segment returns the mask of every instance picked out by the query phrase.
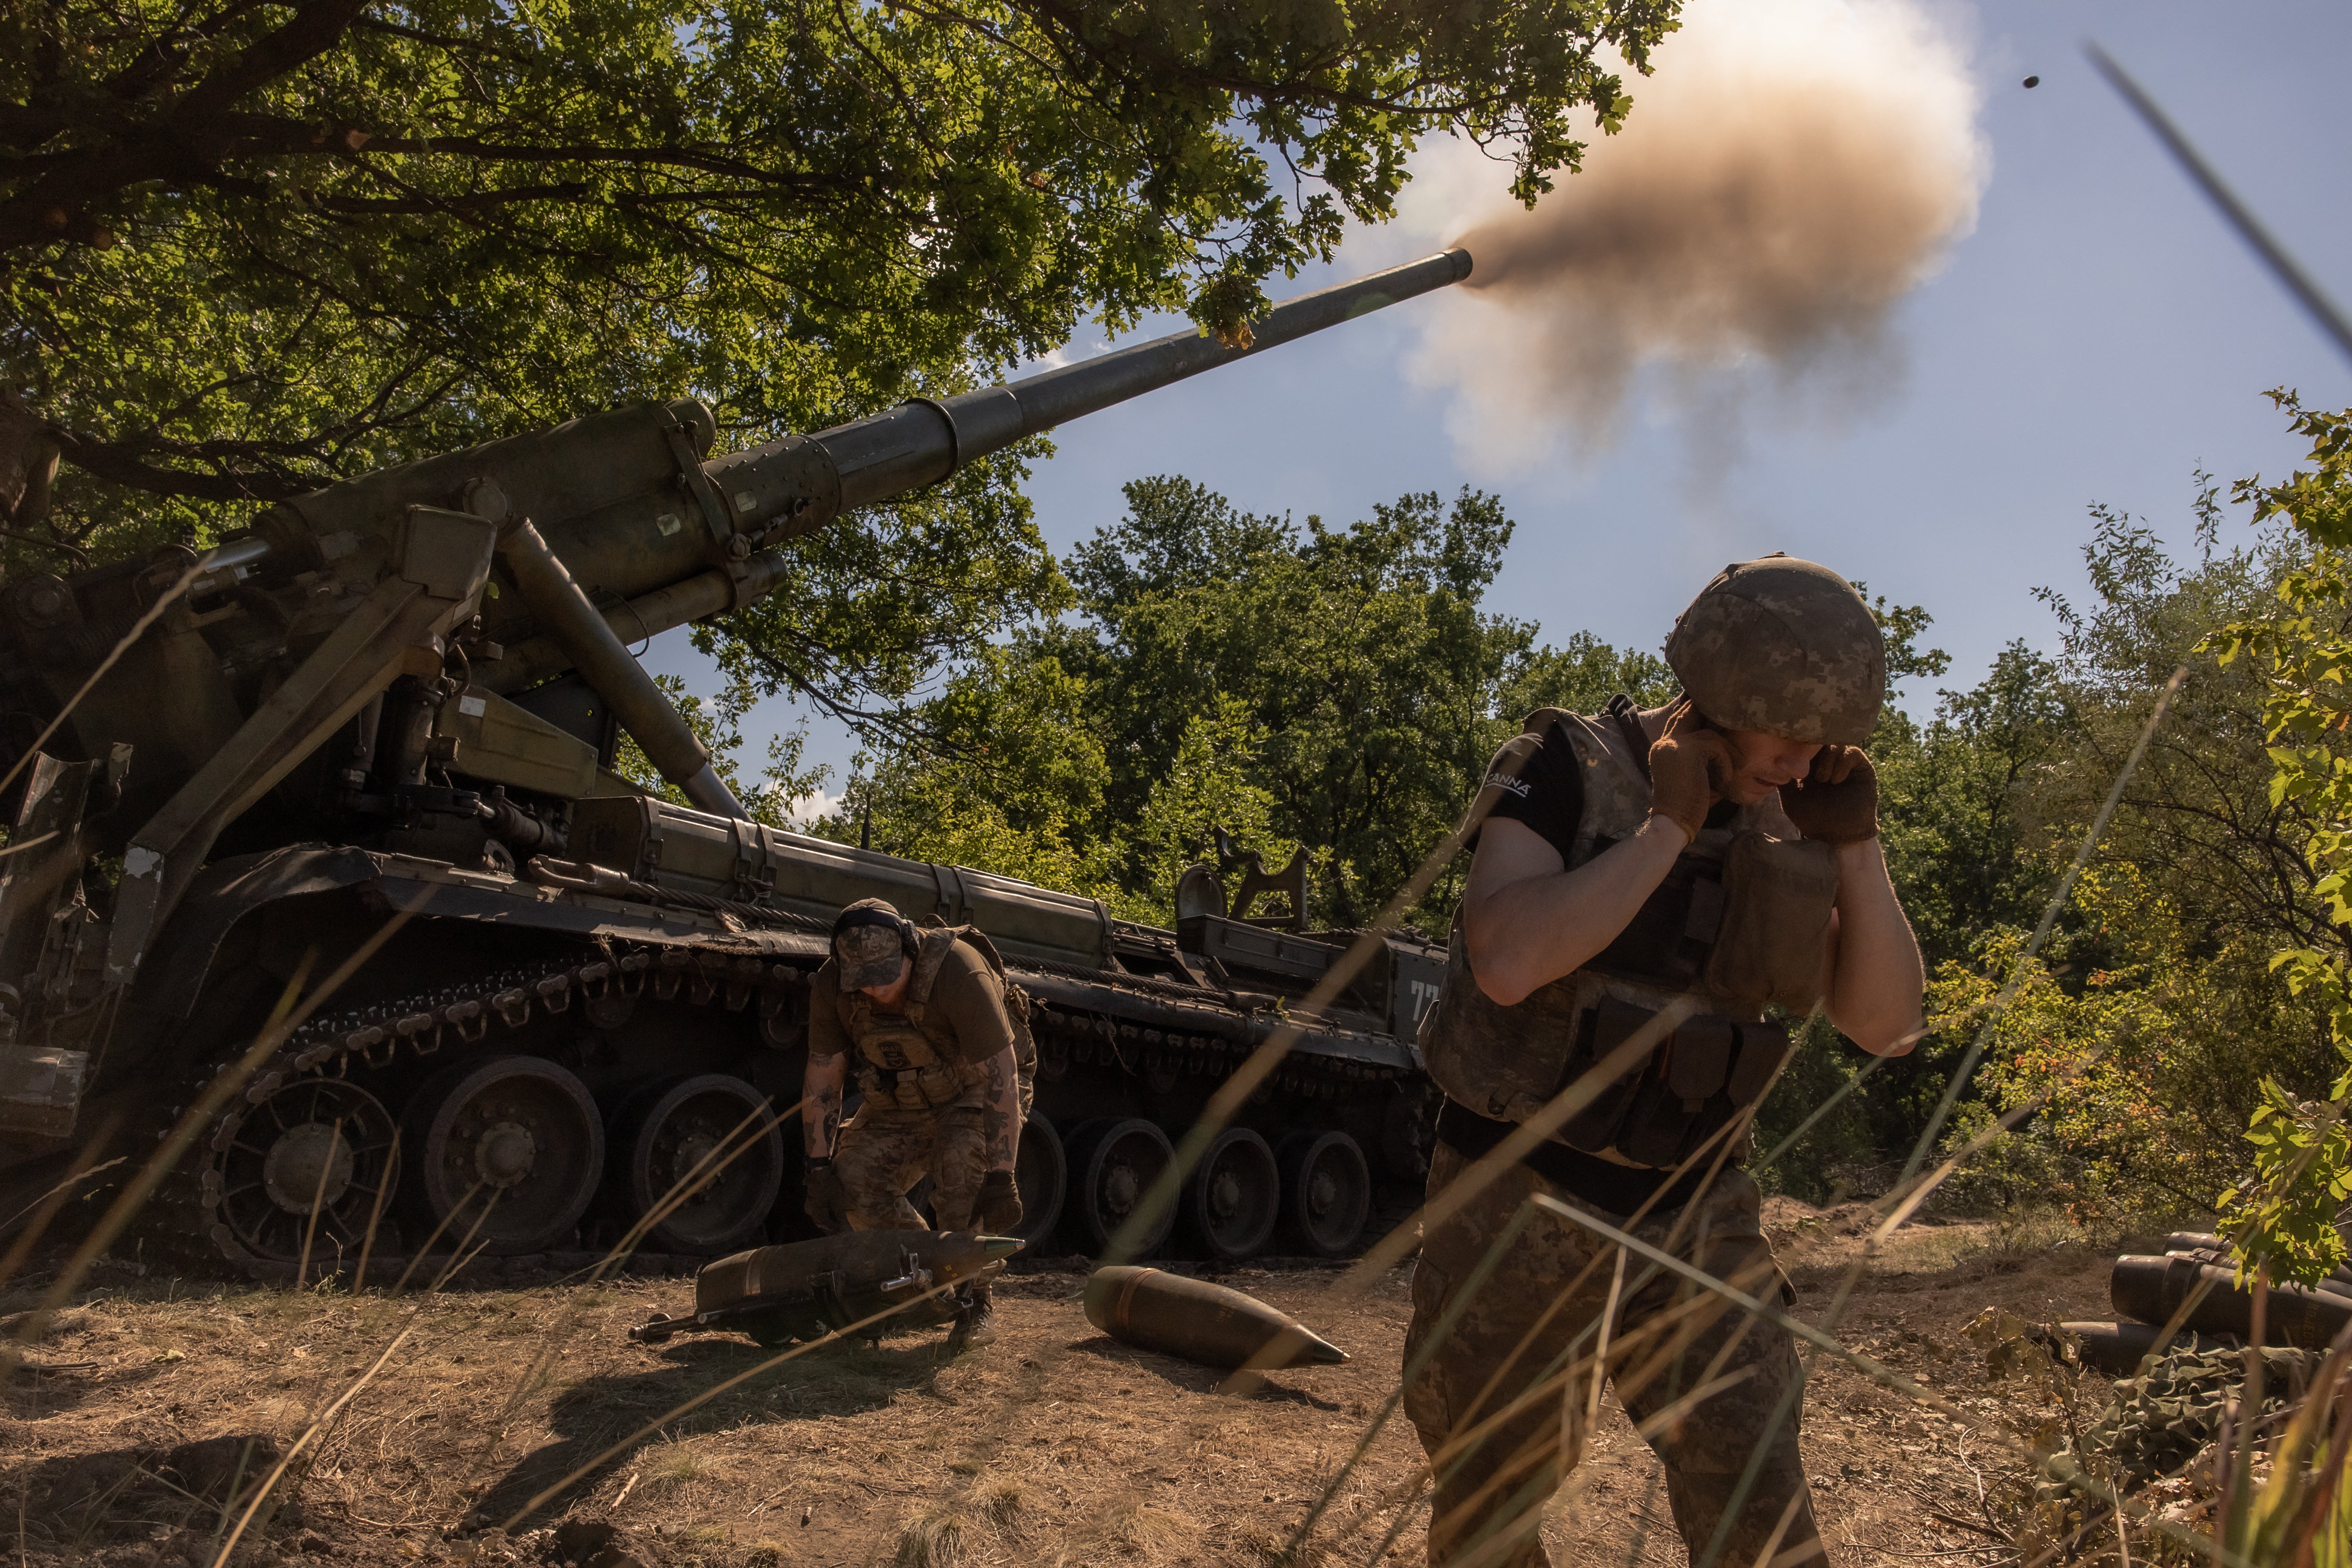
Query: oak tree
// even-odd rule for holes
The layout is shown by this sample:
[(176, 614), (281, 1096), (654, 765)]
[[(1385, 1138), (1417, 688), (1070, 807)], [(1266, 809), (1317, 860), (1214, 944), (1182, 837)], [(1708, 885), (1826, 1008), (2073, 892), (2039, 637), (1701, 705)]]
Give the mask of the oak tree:
[[(1151, 310), (1181, 310), (1222, 333), (1244, 331), (1268, 279), (1331, 254), (1347, 223), (1387, 217), (1419, 137), (1454, 132), (1491, 145), (1525, 196), (1578, 162), (1580, 110), (1613, 129), (1630, 102), (1610, 58), (1643, 67), (1677, 0), (1581, 0), (1145, 3), (1135, 0), (579, 0), (513, 6), (472, 0), (23, 0), (0, 10), (0, 487), (7, 564), (43, 567), (216, 524), (220, 505), (276, 499), (387, 463), (641, 399), (694, 394), (719, 409), (725, 441), (750, 442), (953, 388), (1064, 343), (1089, 315), (1115, 328)], [(975, 520), (1018, 531), (1018, 508)]]

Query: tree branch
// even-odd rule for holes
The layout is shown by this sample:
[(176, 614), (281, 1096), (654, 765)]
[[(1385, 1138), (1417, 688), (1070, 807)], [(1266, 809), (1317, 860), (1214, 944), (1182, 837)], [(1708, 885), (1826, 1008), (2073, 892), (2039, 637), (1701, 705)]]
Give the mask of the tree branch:
[(88, 208), (131, 184), (151, 179), (166, 179), (215, 163), (235, 142), (236, 101), (332, 48), (372, 0), (307, 0), (286, 25), (240, 50), (150, 121), (133, 125), (110, 145), (56, 160), (25, 189), (0, 205), (0, 249), (46, 244), (64, 237), (98, 245), (108, 236)]
[(73, 465), (99, 478), (148, 493), (228, 502), (280, 500), (319, 487), (320, 481), (285, 474), (206, 473), (153, 467), (131, 455), (135, 448), (114, 443), (88, 439), (51, 425), (63, 454)]

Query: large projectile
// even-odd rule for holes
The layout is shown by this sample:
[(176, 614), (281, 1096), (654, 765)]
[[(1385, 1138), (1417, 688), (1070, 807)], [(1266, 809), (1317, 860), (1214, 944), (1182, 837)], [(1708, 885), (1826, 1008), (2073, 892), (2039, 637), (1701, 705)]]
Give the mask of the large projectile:
[(922, 1230), (884, 1230), (849, 1233), (746, 1251), (708, 1264), (697, 1275), (695, 1310), (684, 1318), (659, 1317), (628, 1331), (632, 1341), (656, 1344), (681, 1331), (738, 1330), (764, 1346), (819, 1339), (835, 1332), (878, 1333), (886, 1319), (941, 1321), (954, 1311), (949, 1287), (999, 1273), (1003, 1260), (1024, 1245), (1018, 1238)]
[(1083, 1300), (1087, 1317), (1095, 1327), (1125, 1343), (1222, 1368), (1268, 1371), (1306, 1363), (1334, 1364), (1348, 1362), (1348, 1354), (1275, 1309), (1241, 1291), (1148, 1268), (1116, 1265), (1097, 1269), (1089, 1278)]
[[(2197, 1255), (2126, 1256), (2116, 1258), (2111, 1276), (2111, 1301), (2120, 1316), (2153, 1324), (2168, 1324), (2187, 1306), (2180, 1327), (2201, 1333), (2250, 1336), (2254, 1310), (2253, 1294), (2237, 1285), (2234, 1268)], [(2352, 1295), (2279, 1282), (2269, 1287), (2264, 1310), (2264, 1338), (2270, 1343), (2324, 1349), (2352, 1322)]]
[(2239, 1348), (2238, 1340), (2183, 1331), (2165, 1340), (2158, 1326), (2134, 1321), (2066, 1321), (2058, 1325), (2060, 1334), (2073, 1341), (2082, 1363), (2115, 1377), (2133, 1376), (2145, 1358), (2170, 1350), (2187, 1350), (2203, 1353)]

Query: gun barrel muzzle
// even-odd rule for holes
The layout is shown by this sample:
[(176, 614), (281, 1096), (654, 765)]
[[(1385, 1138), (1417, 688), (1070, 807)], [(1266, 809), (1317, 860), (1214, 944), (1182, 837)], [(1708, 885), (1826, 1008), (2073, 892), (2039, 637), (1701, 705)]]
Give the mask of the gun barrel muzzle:
[(975, 459), (1091, 413), (1462, 279), (1472, 270), (1469, 252), (1455, 249), (1330, 287), (1283, 302), (1250, 326), (1246, 341), (1229, 343), (1198, 330), (1181, 332), (1000, 385), (940, 400), (916, 400), (883, 414), (819, 433), (814, 438), (832, 453), (842, 478), (841, 504), (845, 510), (940, 481)]

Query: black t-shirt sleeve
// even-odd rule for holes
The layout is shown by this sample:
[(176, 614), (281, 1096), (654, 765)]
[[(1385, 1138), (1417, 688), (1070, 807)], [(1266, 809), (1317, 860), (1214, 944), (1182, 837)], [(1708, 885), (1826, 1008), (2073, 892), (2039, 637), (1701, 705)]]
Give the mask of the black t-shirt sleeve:
[(1520, 822), (1543, 837), (1568, 861), (1584, 806), (1583, 768), (1570, 742), (1556, 721), (1541, 737), (1538, 752), (1520, 771), (1517, 788), (1507, 783), (1488, 815)]

